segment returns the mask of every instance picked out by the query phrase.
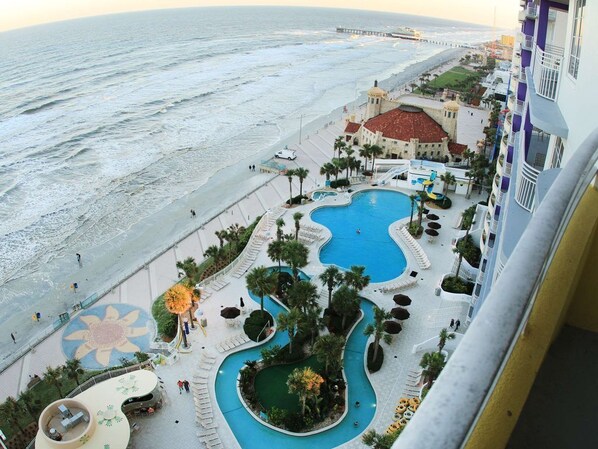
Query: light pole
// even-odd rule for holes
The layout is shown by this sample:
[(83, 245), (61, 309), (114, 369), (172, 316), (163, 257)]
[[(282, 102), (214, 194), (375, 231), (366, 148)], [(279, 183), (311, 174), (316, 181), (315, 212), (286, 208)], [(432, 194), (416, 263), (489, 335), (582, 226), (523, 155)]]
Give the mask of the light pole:
[(302, 141), (302, 124), (303, 114), (301, 114), (300, 118), (300, 122), (299, 139), (299, 145), (301, 145)]

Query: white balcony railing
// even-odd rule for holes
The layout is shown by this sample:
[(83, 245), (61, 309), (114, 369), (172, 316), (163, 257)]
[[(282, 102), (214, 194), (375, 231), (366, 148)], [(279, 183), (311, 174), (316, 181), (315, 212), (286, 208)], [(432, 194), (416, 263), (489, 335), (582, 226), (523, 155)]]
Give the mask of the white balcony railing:
[(563, 56), (563, 49), (558, 47), (550, 46), (545, 51), (536, 46), (533, 73), (534, 82), (537, 94), (543, 97), (554, 101), (557, 97), (559, 81)]
[(519, 181), (515, 199), (518, 204), (525, 209), (531, 212), (534, 206), (536, 189), (537, 179), (540, 172), (524, 161), (521, 161), (521, 167), (519, 171)]
[(512, 164), (508, 162), (506, 162), (504, 166), (504, 175), (510, 177), (512, 168)]
[(526, 17), (530, 19), (536, 19), (538, 15), (538, 6), (531, 2), (528, 2), (526, 9)]
[(507, 106), (509, 110), (513, 111), (514, 110), (515, 100), (515, 96), (514, 94), (510, 94), (507, 101)]
[(514, 113), (519, 115), (521, 116), (523, 115), (524, 107), (524, 101), (520, 100), (516, 100), (514, 111)]
[(522, 70), (519, 77), (519, 82), (521, 82), (527, 84), (527, 80), (526, 75), (527, 77), (525, 70)]

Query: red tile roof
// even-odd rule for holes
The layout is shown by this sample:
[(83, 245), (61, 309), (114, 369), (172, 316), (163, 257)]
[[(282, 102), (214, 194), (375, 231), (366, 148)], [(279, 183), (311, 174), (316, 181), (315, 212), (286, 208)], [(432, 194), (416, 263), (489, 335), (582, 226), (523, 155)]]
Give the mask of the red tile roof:
[(419, 108), (408, 108), (411, 110), (405, 110), (397, 108), (375, 117), (367, 121), (364, 125), (370, 131), (375, 132), (380, 131), (384, 137), (408, 142), (412, 138), (417, 138), (422, 143), (439, 143), (444, 138), (449, 136), (437, 122)]
[(449, 142), (448, 147), (449, 153), (456, 155), (460, 155), (469, 147), (466, 145), (453, 142)]
[(344, 132), (346, 133), (353, 134), (357, 132), (361, 126), (361, 124), (352, 122), (348, 122)]

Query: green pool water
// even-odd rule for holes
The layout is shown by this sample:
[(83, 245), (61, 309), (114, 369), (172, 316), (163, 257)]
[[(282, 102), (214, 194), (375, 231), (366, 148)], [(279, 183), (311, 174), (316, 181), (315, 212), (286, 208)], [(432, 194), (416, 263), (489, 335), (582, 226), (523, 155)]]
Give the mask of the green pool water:
[(289, 394), (286, 382), (291, 372), (296, 368), (311, 367), (314, 371), (319, 372), (323, 371), (324, 365), (318, 361), (314, 355), (304, 360), (296, 363), (271, 366), (261, 371), (256, 375), (255, 384), (255, 389), (261, 405), (266, 409), (275, 407), (293, 412), (300, 411), (300, 407), (299, 396), (295, 394)]

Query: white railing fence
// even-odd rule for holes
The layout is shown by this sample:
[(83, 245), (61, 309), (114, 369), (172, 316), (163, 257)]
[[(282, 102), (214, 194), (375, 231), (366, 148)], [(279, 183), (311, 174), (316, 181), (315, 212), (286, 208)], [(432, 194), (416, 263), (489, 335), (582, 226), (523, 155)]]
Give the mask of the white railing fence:
[(561, 71), (563, 55), (563, 48), (547, 45), (545, 51), (536, 46), (533, 73), (534, 82), (537, 94), (543, 97), (554, 101), (557, 97), (559, 81)]

